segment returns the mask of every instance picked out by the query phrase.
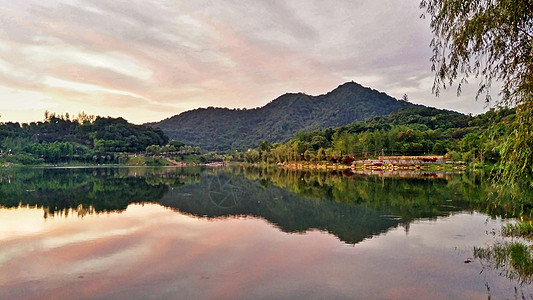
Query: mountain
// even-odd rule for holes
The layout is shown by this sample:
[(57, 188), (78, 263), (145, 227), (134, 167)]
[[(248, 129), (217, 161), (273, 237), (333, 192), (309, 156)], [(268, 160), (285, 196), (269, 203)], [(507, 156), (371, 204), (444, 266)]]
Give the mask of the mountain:
[(387, 115), (403, 107), (416, 106), (407, 102), (398, 100), (383, 93), (360, 85), (354, 82), (348, 82), (325, 94), (317, 96), (313, 96), (301, 93), (288, 93), (281, 96), (262, 107), (253, 109), (203, 108), (185, 112), (158, 122), (145, 124), (154, 127), (159, 127), (172, 139), (176, 139), (193, 146), (198, 146), (206, 150), (220, 150), (235, 149), (244, 150), (257, 147), (259, 143), (265, 139), (272, 143), (277, 142), (285, 142), (295, 137), (295, 133), (299, 131), (342, 126), (357, 121), (361, 121), (377, 115)]

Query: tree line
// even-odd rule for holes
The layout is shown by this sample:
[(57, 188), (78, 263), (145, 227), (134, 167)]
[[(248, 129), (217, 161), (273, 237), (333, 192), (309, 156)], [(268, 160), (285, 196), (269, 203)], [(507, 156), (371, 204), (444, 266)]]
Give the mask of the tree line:
[(166, 145), (169, 139), (161, 129), (147, 126), (130, 124), (124, 118), (117, 118), (96, 116), (80, 113), (77, 117), (71, 118), (69, 114), (60, 115), (46, 111), (44, 120), (42, 121), (21, 124), (17, 122), (0, 123), (0, 154), (8, 162), (27, 164), (35, 164), (45, 162), (52, 163), (76, 161), (95, 163), (113, 162), (117, 161), (120, 153), (133, 153), (144, 152), (149, 145)]
[(387, 116), (378, 116), (366, 121), (357, 122), (336, 128), (322, 129), (312, 131), (298, 132), (295, 138), (286, 143), (277, 143), (271, 144), (265, 140), (256, 148), (245, 152), (244, 157), (247, 162), (252, 163), (262, 162), (271, 163), (281, 163), (299, 161), (317, 162), (326, 161), (342, 162), (347, 160), (375, 158), (382, 155), (446, 155), (451, 159), (471, 163), (494, 164), (500, 161), (503, 142), (509, 132), (509, 124), (513, 122), (515, 117), (515, 110), (507, 108), (492, 109), (485, 113), (477, 116), (465, 115), (450, 111), (426, 107), (406, 107)]

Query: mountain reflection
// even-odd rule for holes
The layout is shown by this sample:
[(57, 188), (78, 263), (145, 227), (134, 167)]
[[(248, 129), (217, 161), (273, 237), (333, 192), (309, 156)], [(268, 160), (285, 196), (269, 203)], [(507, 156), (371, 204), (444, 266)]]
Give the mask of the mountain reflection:
[(381, 213), (375, 210), (356, 205), (350, 205), (329, 201), (322, 201), (301, 197), (285, 189), (274, 186), (264, 187), (257, 181), (248, 179), (242, 174), (238, 175), (224, 173), (213, 175), (202, 175), (200, 182), (186, 186), (180, 189), (173, 189), (161, 199), (160, 204), (191, 215), (210, 218), (240, 216), (250, 216), (264, 218), (286, 232), (304, 232), (310, 229), (318, 229), (328, 231), (347, 243), (356, 243), (367, 237), (384, 232), (400, 223), (399, 219), (383, 217)]
[(43, 208), (45, 218), (74, 211), (81, 215), (95, 213), (124, 211), (131, 203), (157, 203), (182, 213), (202, 218), (221, 218), (239, 216), (261, 217), (286, 232), (304, 232), (311, 229), (317, 229), (329, 232), (348, 243), (357, 243), (364, 239), (402, 225), (408, 230), (409, 223), (420, 218), (434, 218), (462, 211), (480, 211), (493, 216), (512, 216), (528, 214), (529, 210), (518, 203), (514, 206), (499, 202), (497, 206), (488, 196), (488, 187), (480, 174), (443, 175), (439, 174), (411, 174), (406, 178), (332, 172), (298, 172), (279, 169), (237, 168), (207, 169), (199, 168), (87, 168), (27, 169), (3, 170), (0, 174), (0, 206), (11, 208), (26, 206)]

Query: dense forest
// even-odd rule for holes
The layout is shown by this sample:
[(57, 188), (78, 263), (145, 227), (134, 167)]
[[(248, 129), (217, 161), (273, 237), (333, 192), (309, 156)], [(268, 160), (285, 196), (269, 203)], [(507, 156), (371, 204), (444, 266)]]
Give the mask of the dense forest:
[(477, 116), (464, 115), (456, 112), (421, 106), (414, 107), (408, 106), (386, 116), (377, 116), (370, 119), (335, 128), (298, 132), (297, 137), (286, 143), (277, 143), (271, 144), (265, 140), (255, 149), (245, 152), (245, 160), (251, 163), (263, 161), (269, 163), (297, 161), (311, 161), (316, 162), (347, 157), (354, 159), (374, 158), (381, 155), (446, 155), (453, 160), (463, 160), (468, 163), (494, 164), (500, 160), (500, 155), (502, 140), (508, 135), (509, 125), (515, 119), (515, 110), (506, 108), (494, 109)]
[(189, 145), (198, 146), (206, 150), (226, 151), (228, 149), (235, 149), (241, 151), (256, 147), (265, 139), (274, 142), (285, 142), (294, 137), (297, 131), (304, 131), (341, 126), (357, 121), (362, 121), (377, 115), (387, 115), (403, 107), (418, 107), (405, 100), (398, 100), (378, 91), (365, 87), (353, 82), (347, 82), (327, 94), (316, 96), (312, 96), (301, 93), (286, 94), (279, 97), (261, 108), (250, 109), (204, 108), (186, 112), (157, 123), (151, 123), (147, 125), (161, 128), (171, 139), (179, 140)]
[(161, 129), (140, 125), (131, 124), (122, 118), (103, 117), (88, 115), (82, 113), (71, 119), (69, 114), (61, 115), (45, 112), (45, 117), (43, 121), (19, 124), (11, 122), (0, 123), (0, 154), (9, 162), (27, 164), (35, 164), (43, 162), (53, 163), (74, 161), (95, 163), (116, 162), (119, 153), (133, 153), (144, 152), (149, 145), (164, 145), (168, 143), (168, 138)]
[[(97, 117), (80, 114), (72, 120), (69, 115), (46, 113), (44, 121), (26, 124), (12, 123), (0, 123), (0, 157), (7, 162), (24, 164), (84, 162), (89, 163), (114, 163), (127, 161), (133, 164), (144, 164), (152, 157), (167, 157), (156, 164), (174, 161), (201, 163), (228, 160), (245, 161), (249, 163), (263, 162), (267, 164), (301, 161), (318, 163), (328, 161), (349, 163), (355, 159), (375, 158), (381, 155), (444, 155), (453, 160), (473, 164), (495, 164), (500, 161), (502, 140), (509, 134), (510, 126), (515, 117), (515, 110), (506, 108), (494, 109), (477, 116), (464, 115), (456, 112), (422, 106), (408, 105), (385, 116), (375, 116), (365, 121), (360, 121), (339, 127), (297, 132), (294, 138), (285, 143), (271, 143), (264, 139), (257, 148), (242, 152), (229, 148), (219, 151), (206, 152), (198, 146), (194, 147), (177, 140), (170, 141), (161, 129), (143, 125), (134, 125), (121, 118)], [(133, 154), (142, 154), (149, 158), (131, 158)]]

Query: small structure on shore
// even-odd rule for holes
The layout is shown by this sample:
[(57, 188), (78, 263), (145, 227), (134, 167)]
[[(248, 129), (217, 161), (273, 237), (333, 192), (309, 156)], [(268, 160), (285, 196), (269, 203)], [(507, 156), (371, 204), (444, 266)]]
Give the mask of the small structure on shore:
[(389, 169), (419, 169), (421, 164), (428, 164), (433, 163), (438, 164), (449, 163), (445, 160), (445, 156), (431, 155), (433, 156), (380, 156), (379, 159), (375, 160), (370, 159), (366, 160), (357, 160), (353, 162), (352, 167), (361, 166), (365, 169), (371, 169), (376, 170), (388, 168)]
[(440, 155), (432, 155), (428, 156), (379, 156), (379, 160), (385, 163), (391, 163), (396, 165), (399, 164), (410, 164), (433, 163), (446, 163), (445, 156)]

